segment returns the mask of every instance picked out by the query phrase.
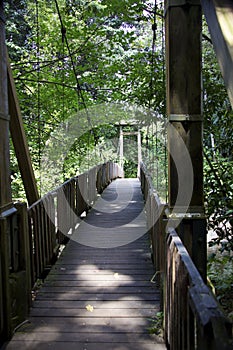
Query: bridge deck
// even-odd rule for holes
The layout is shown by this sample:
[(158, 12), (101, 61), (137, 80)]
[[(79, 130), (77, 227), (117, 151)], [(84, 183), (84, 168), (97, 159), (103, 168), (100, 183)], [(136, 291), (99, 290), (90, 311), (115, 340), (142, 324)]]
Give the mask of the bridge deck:
[(103, 193), (94, 207), (73, 234), (70, 241), (46, 279), (33, 304), (28, 321), (18, 329), (10, 343), (6, 345), (6, 349), (29, 349), (84, 350), (127, 349), (154, 350), (165, 349), (163, 342), (154, 335), (150, 335), (149, 330), (153, 325), (151, 320), (159, 310), (159, 292), (151, 281), (154, 272), (150, 258), (149, 241), (146, 231), (146, 223), (143, 208), (143, 201), (140, 189), (140, 182), (136, 179), (120, 179), (113, 182)]

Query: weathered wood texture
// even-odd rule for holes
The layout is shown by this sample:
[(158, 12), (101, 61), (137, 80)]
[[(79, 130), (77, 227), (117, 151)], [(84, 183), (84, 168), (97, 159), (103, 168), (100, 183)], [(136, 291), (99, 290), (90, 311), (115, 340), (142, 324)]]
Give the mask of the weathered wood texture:
[[(202, 97), (201, 86), (201, 8), (200, 1), (171, 1), (167, 0), (165, 3), (167, 8), (165, 17), (166, 37), (166, 55), (167, 75), (166, 79), (167, 99), (167, 114), (169, 118), (168, 133), (168, 151), (169, 149), (168, 161), (169, 207), (175, 207), (182, 212), (184, 207), (196, 207), (203, 208), (203, 167), (202, 144), (202, 106), (201, 99)], [(191, 186), (191, 197), (189, 201), (188, 194)]]
[[(154, 317), (159, 310), (160, 300), (159, 292), (151, 281), (154, 271), (151, 260), (145, 217), (143, 211), (143, 200), (140, 190), (140, 184), (138, 180), (121, 179), (111, 183), (82, 222), (56, 263), (47, 277), (43, 286), (38, 292), (32, 308), (28, 322), (18, 330), (10, 343), (6, 346), (6, 350), (15, 349), (74, 349), (103, 350), (107, 349), (130, 350), (139, 349), (143, 350), (166, 349), (163, 341), (157, 337), (149, 334), (149, 329), (152, 325), (150, 318)], [(87, 228), (93, 227), (91, 241)], [(78, 243), (79, 239), (85, 241), (86, 245)]]
[[(185, 231), (183, 242), (185, 246), (203, 278), (206, 279), (206, 221), (204, 215), (203, 172), (203, 120), (202, 101), (201, 78), (201, 40), (202, 18), (201, 4), (199, 0), (187, 1), (189, 0), (182, 1), (176, 0), (172, 1), (166, 0), (166, 9), (165, 23), (166, 31), (166, 53), (167, 75), (166, 79), (167, 97), (167, 112), (169, 120), (168, 127), (168, 167), (169, 219), (177, 219), (175, 228), (179, 224), (179, 234)], [(186, 223), (182, 219), (187, 212), (190, 215), (186, 217)]]
[(233, 107), (233, 2), (230, 0), (201, 0), (202, 6), (206, 18), (214, 48), (216, 53), (222, 74), (228, 93), (232, 107)]

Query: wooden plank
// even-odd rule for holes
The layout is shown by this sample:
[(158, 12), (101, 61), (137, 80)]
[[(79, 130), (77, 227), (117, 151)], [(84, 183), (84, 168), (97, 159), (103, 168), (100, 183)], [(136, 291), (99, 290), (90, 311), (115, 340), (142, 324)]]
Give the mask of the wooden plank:
[(100, 301), (91, 299), (87, 297), (86, 302), (78, 300), (66, 301), (68, 300), (54, 300), (56, 301), (51, 300), (47, 301), (41, 300), (38, 301), (36, 300), (33, 305), (34, 308), (52, 308), (57, 309), (55, 308), (64, 309), (68, 309), (70, 308), (77, 309), (81, 308), (82, 309), (86, 307), (91, 300), (91, 305), (92, 305), (94, 309), (139, 309), (154, 308), (154, 303), (150, 301), (140, 300), (141, 301), (133, 300), (128, 300), (126, 301), (123, 299), (109, 301), (103, 300)]
[[(103, 350), (107, 349), (116, 350), (133, 350), (138, 349), (138, 342), (128, 342), (117, 344), (118, 343), (107, 342), (91, 343), (85, 342), (81, 343), (75, 342), (69, 342), (69, 343), (61, 341), (53, 342), (46, 342), (42, 341), (14, 341), (10, 343), (7, 347), (8, 350), (30, 350), (39, 348), (41, 350), (66, 350), (68, 345), (68, 350)], [(166, 349), (165, 345), (158, 343), (153, 342), (149, 343), (140, 343), (140, 350), (162, 350)]]
[(140, 287), (144, 287), (148, 286), (149, 281), (140, 280), (138, 281), (133, 281), (135, 280), (129, 281), (116, 281), (118, 280), (110, 281), (87, 281), (89, 280), (83, 281), (46, 281), (44, 284), (45, 287), (50, 286), (55, 287), (53, 288), (60, 287), (64, 287), (68, 288), (73, 287), (90, 287), (91, 285), (96, 287), (96, 289), (99, 288), (108, 287), (112, 287), (116, 288), (124, 286)]
[(100, 333), (130, 333), (131, 334), (136, 333), (147, 332), (150, 325), (150, 320), (146, 323), (143, 318), (100, 318), (66, 318), (65, 320), (62, 318), (58, 318), (56, 322), (53, 318), (48, 318), (44, 319), (37, 317), (32, 318), (33, 322), (26, 324), (21, 327), (20, 332), (32, 332), (39, 333), (43, 336), (43, 333), (54, 332), (54, 331), (63, 333), (67, 332), (68, 333), (95, 333), (93, 332)]
[(227, 90), (232, 108), (233, 106), (233, 4), (231, 0), (201, 0), (202, 6), (206, 18), (210, 33), (215, 52), (219, 63), (222, 74)]
[[(114, 269), (118, 268), (123, 270), (127, 269), (127, 265), (129, 269), (130, 270), (135, 269), (135, 267), (141, 270), (143, 265), (139, 264), (138, 265), (138, 261), (128, 262), (127, 263), (119, 261), (114, 262), (111, 266), (111, 262), (104, 262), (98, 261), (98, 265), (92, 262), (93, 261), (89, 261), (82, 259), (84, 260), (80, 260), (79, 265), (79, 267), (85, 268), (86, 265), (88, 269), (91, 266), (93, 266), (100, 269), (110, 269), (114, 268)], [(56, 265), (57, 269), (62, 268), (68, 269), (69, 268), (74, 268), (78, 265), (75, 263), (75, 259), (72, 259), (71, 262), (67, 261), (62, 261), (59, 259), (56, 263)], [(152, 259), (148, 260), (146, 259), (143, 261), (148, 261), (150, 264), (151, 260)], [(148, 268), (151, 270), (152, 268), (149, 264)]]
[(46, 282), (62, 281), (66, 282), (73, 281), (90, 281), (88, 282), (95, 281), (93, 282), (106, 281), (110, 282), (113, 281), (126, 281), (131, 282), (133, 277), (134, 282), (135, 281), (150, 281), (153, 275), (149, 274), (146, 273), (145, 275), (141, 274), (140, 275), (136, 274), (132, 274), (129, 276), (121, 274), (117, 272), (112, 272), (112, 274), (110, 275), (97, 274), (79, 273), (78, 275), (74, 274), (60, 275), (53, 274), (55, 275), (49, 275), (49, 278), (47, 278)]
[[(64, 275), (76, 274), (78, 273), (82, 275), (83, 274), (98, 274), (111, 275), (113, 274), (111, 265), (102, 265), (105, 267), (100, 268), (98, 264), (98, 266), (93, 266), (92, 268), (89, 266), (82, 266), (82, 268), (78, 267), (76, 268), (72, 267), (75, 265), (69, 265), (69, 267), (62, 267), (58, 268), (57, 266), (50, 271), (50, 276), (53, 275)], [(126, 265), (114, 265), (114, 271), (116, 271), (123, 274), (125, 273), (129, 274), (140, 275), (148, 274), (148, 269), (141, 267), (141, 269), (138, 268), (138, 264), (137, 266), (136, 264), (129, 267)], [(154, 270), (150, 269), (149, 273), (152, 274), (150, 273)]]
[[(151, 263), (151, 259), (148, 255), (148, 258), (142, 258), (138, 257), (138, 259), (135, 257), (130, 259), (133, 265), (138, 264), (140, 264), (139, 265), (147, 262)], [(117, 257), (112, 257), (112, 262), (113, 266), (112, 269), (114, 270), (115, 263), (116, 264), (120, 264), (120, 262), (122, 266), (127, 266), (128, 261), (127, 258), (121, 259), (120, 256), (118, 260)], [(80, 257), (80, 264), (88, 263), (91, 264), (98, 265), (99, 261), (99, 259), (94, 257), (90, 257), (90, 259)], [(76, 265), (75, 262), (77, 261), (76, 259), (71, 257), (69, 260), (69, 258), (65, 259), (63, 258), (59, 259), (60, 261), (60, 265), (64, 266), (68, 264), (69, 265), (74, 264), (72, 265)], [(102, 261), (102, 266), (107, 265), (111, 262), (111, 256), (105, 258), (103, 263)]]
[(104, 292), (90, 293), (83, 294), (80, 292), (75, 293), (75, 292), (63, 292), (57, 292), (53, 290), (53, 292), (44, 292), (43, 290), (36, 296), (36, 300), (60, 300), (64, 301), (89, 300), (89, 301), (98, 300), (107, 301), (118, 300), (122, 298), (125, 302), (126, 300), (133, 301), (142, 301), (140, 300), (149, 301), (154, 301), (159, 302), (160, 298), (159, 293), (150, 293), (145, 290), (143, 292), (140, 297), (140, 293), (132, 292), (127, 295), (125, 290), (123, 297), (121, 293), (116, 293), (108, 291), (105, 294)]
[(149, 286), (137, 286), (132, 285), (128, 286), (120, 286), (116, 287), (111, 285), (106, 288), (107, 287), (98, 287), (98, 289), (94, 286), (88, 286), (88, 288), (85, 286), (68, 287), (67, 289), (67, 286), (57, 286), (55, 287), (50, 285), (50, 286), (43, 285), (43, 291), (47, 292), (58, 293), (67, 293), (71, 292), (76, 293), (81, 292), (87, 295), (90, 293), (92, 293), (96, 292), (97, 294), (106, 292), (107, 293), (115, 293), (126, 294), (137, 293), (142, 295), (145, 293), (156, 293), (154, 286), (152, 284)]
[[(117, 251), (119, 252), (114, 254), (114, 259), (117, 261), (121, 262), (131, 258), (133, 259), (133, 263), (137, 258), (141, 260), (146, 260), (150, 258), (150, 254), (149, 253), (139, 254), (132, 252), (127, 252), (126, 250), (126, 253)], [(90, 260), (100, 258), (104, 255), (104, 259), (102, 262), (106, 264), (107, 260), (111, 259), (112, 253), (110, 250), (105, 251), (107, 252), (102, 252), (98, 251), (92, 252), (93, 254)], [(78, 251), (75, 252), (70, 254), (64, 255), (64, 254), (60, 257), (60, 261), (68, 261), (76, 258), (77, 252)], [(85, 259), (86, 259), (87, 255), (83, 252), (78, 252), (80, 260)]]
[[(144, 333), (135, 333), (131, 335), (123, 333), (104, 333), (100, 332), (96, 334), (88, 333), (89, 334), (84, 333), (74, 332), (70, 333), (70, 332), (47, 332), (43, 334), (43, 342), (50, 342), (55, 340), (53, 339), (61, 339), (63, 341), (68, 343), (74, 341), (80, 343), (85, 343), (83, 342), (91, 343), (96, 342), (99, 337), (99, 342), (103, 343), (105, 342), (110, 343), (135, 342), (136, 339), (138, 344), (146, 342), (149, 343), (151, 339), (153, 341), (155, 337), (151, 335), (147, 335)], [(28, 341), (41, 341), (41, 335), (36, 332), (34, 333), (22, 333), (18, 332), (15, 337), (15, 340)]]
[(94, 309), (93, 312), (89, 312), (85, 307), (82, 309), (63, 309), (51, 308), (47, 309), (47, 308), (43, 309), (43, 308), (32, 309), (30, 315), (36, 317), (34, 316), (43, 317), (62, 317), (64, 318), (68, 316), (71, 317), (90, 317), (90, 313), (92, 317), (96, 317), (100, 318), (104, 317), (108, 317), (111, 311), (111, 317), (125, 318), (126, 317), (153, 317), (159, 311), (159, 307), (151, 309), (140, 309), (142, 310), (134, 309), (113, 309), (110, 311), (107, 309)]
[[(147, 330), (150, 325), (151, 320), (148, 318), (139, 318), (125, 317), (117, 318), (108, 316), (100, 318), (86, 317), (71, 317), (67, 316), (66, 318), (42, 317), (30, 317), (30, 322), (23, 325), (20, 329), (22, 331), (30, 331), (33, 329), (38, 332), (41, 329), (42, 332), (44, 332), (63, 328), (63, 332), (67, 331), (68, 332), (78, 331), (83, 332), (93, 332), (94, 327), (98, 331), (127, 332), (139, 332), (143, 330)], [(67, 327), (64, 326), (67, 325)]]

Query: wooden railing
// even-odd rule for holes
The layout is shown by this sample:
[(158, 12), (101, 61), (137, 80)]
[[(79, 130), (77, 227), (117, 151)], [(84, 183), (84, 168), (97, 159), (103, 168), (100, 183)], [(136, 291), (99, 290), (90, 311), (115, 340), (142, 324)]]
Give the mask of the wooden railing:
[(225, 317), (212, 293), (204, 282), (202, 278), (180, 238), (173, 228), (166, 228), (168, 221), (164, 213), (164, 208), (153, 188), (152, 181), (143, 164), (141, 166), (141, 184), (145, 199), (148, 224), (151, 239), (152, 251), (154, 258), (155, 271), (162, 288), (164, 320), (164, 336), (168, 349), (173, 350), (187, 350), (191, 349), (204, 350), (228, 350), (232, 349), (232, 336), (231, 332), (232, 326), (230, 322)]
[(89, 210), (94, 203), (99, 193), (114, 179), (122, 176), (122, 170), (116, 163), (108, 162), (107, 163), (97, 166), (82, 174), (69, 180), (42, 198), (27, 209), (25, 204), (18, 204), (4, 217), (0, 218), (0, 336), (0, 346), (5, 341), (11, 338), (16, 327), (25, 320), (32, 300), (31, 293), (34, 286), (38, 279), (43, 279), (46, 275), (56, 260), (58, 255), (60, 246), (69, 240), (69, 234), (74, 228), (81, 215)]

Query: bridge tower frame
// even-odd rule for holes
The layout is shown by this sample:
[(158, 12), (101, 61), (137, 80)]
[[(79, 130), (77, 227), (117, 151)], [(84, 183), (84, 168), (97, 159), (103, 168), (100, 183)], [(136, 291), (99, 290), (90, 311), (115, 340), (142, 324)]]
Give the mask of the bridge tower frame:
[[(177, 219), (184, 218), (178, 228), (178, 232), (182, 240), (203, 278), (206, 279), (206, 220), (204, 214), (203, 179), (203, 125), (202, 94), (201, 59), (202, 54), (201, 45), (202, 21), (202, 12), (200, 0), (165, 0), (166, 62), (167, 111), (168, 119), (168, 149), (170, 150), (168, 158), (169, 207), (175, 225)], [(187, 185), (191, 187), (192, 193), (190, 203), (184, 210)], [(188, 152), (191, 162), (192, 170), (183, 165), (184, 152)], [(185, 184), (182, 189), (182, 182)], [(190, 176), (191, 171), (192, 179)]]

